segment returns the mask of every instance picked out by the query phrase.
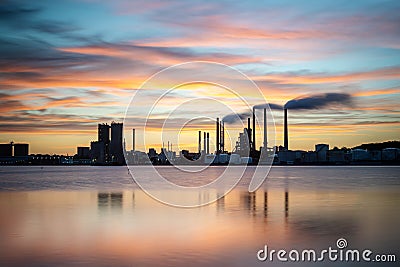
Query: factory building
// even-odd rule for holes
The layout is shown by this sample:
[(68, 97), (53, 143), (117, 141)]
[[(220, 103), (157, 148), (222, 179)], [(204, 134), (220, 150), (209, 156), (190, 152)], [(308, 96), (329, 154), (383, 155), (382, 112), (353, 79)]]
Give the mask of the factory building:
[(326, 162), (328, 161), (328, 157), (329, 145), (327, 144), (318, 144), (316, 145), (315, 146), (315, 151), (317, 154), (317, 161), (320, 162)]
[(101, 123), (103, 124), (98, 124), (98, 141), (101, 142), (105, 142), (103, 143), (108, 144), (110, 141), (110, 126), (106, 123)]
[(91, 141), (90, 152), (90, 156), (92, 163), (96, 165), (98, 164), (103, 165), (107, 163), (108, 162), (106, 154), (106, 147), (104, 142), (100, 141), (93, 141), (92, 143)]
[[(98, 124), (98, 141), (91, 142), (90, 153), (90, 157), (93, 164), (101, 164), (99, 165), (110, 164), (123, 165), (125, 161), (123, 153), (123, 124), (121, 123), (112, 122), (111, 125), (105, 124)], [(110, 129), (111, 131), (111, 140), (110, 137)]]
[(244, 129), (242, 133), (239, 133), (239, 137), (235, 147), (234, 153), (236, 153), (240, 155), (242, 157), (249, 157), (250, 155), (251, 150), (252, 146), (251, 139), (252, 134), (252, 130), (250, 127), (250, 118), (248, 118), (248, 127)]
[(294, 151), (290, 150), (283, 149), (283, 150), (278, 152), (278, 155), (280, 163), (285, 164), (291, 164), (298, 163), (302, 161), (304, 157), (305, 151), (299, 150)]
[(12, 157), (12, 143), (8, 143), (10, 144), (0, 144), (0, 157)]
[(110, 158), (111, 163), (114, 164), (120, 165), (124, 164), (123, 145), (123, 124), (121, 123), (112, 122), (111, 125), (111, 138), (109, 150)]
[(102, 123), (103, 124), (98, 124), (98, 140), (93, 142), (91, 142), (90, 151), (90, 156), (92, 160), (93, 164), (99, 164), (101, 165), (108, 164), (110, 160), (109, 154), (110, 136), (110, 125)]
[(400, 160), (400, 149), (396, 148), (387, 148), (382, 150), (382, 160), (385, 161), (393, 161)]
[(90, 158), (90, 147), (77, 147), (77, 157), (81, 159), (85, 159)]
[(352, 161), (356, 161), (354, 162), (361, 161), (368, 161), (370, 159), (368, 151), (365, 149), (353, 149), (351, 152), (352, 157)]
[(14, 144), (14, 157), (25, 157), (29, 155), (29, 144)]
[(371, 161), (381, 161), (382, 159), (382, 151), (378, 150), (369, 150), (368, 153), (369, 151), (369, 156)]
[(17, 157), (25, 157), (29, 155), (29, 144), (14, 144), (14, 156)]
[(27, 157), (29, 154), (29, 144), (25, 144), (19, 143), (9, 142), (11, 143), (4, 144), (0, 144), (0, 157)]
[(328, 162), (334, 164), (338, 164), (345, 163), (346, 160), (345, 155), (345, 151), (337, 149), (338, 150), (328, 150), (327, 154)]

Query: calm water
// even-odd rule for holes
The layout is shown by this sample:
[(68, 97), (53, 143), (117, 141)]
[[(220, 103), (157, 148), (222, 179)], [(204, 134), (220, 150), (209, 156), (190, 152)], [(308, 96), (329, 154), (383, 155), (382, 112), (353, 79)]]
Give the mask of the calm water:
[[(0, 167), (0, 266), (207, 266), (366, 266), (366, 263), (333, 262), (299, 263), (283, 263), (276, 260), (259, 262), (256, 253), (266, 245), (271, 249), (311, 249), (320, 250), (335, 247), (337, 238), (345, 238), (352, 249), (370, 249), (376, 254), (396, 254), (398, 264), (400, 256), (399, 246), (400, 242), (400, 167), (273, 167), (266, 181), (256, 193), (247, 193), (247, 187), (252, 168), (247, 171), (244, 179), (233, 191), (217, 202), (200, 208), (185, 209), (166, 206), (154, 200), (141, 191), (132, 181), (126, 167)], [(177, 175), (171, 167), (160, 167), (159, 171), (169, 176), (170, 180), (180, 184), (190, 186), (208, 183), (221, 173), (225, 167), (213, 167), (200, 174)], [(397, 266), (396, 263), (374, 263), (370, 266)]]

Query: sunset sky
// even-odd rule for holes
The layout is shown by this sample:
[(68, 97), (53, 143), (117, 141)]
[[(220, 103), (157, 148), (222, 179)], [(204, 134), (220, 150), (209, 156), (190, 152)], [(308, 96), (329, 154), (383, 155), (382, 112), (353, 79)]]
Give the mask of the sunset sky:
[[(97, 138), (97, 124), (103, 122), (122, 121), (129, 101), (135, 92), (148, 77), (169, 66), (190, 61), (214, 61), (236, 68), (251, 78), (259, 87), (269, 103), (281, 105), (295, 98), (327, 93), (342, 93), (351, 95), (350, 103), (338, 103), (318, 109), (289, 111), (290, 133), (290, 148), (309, 150), (317, 143), (328, 143), (332, 146), (350, 147), (363, 143), (400, 139), (400, 1), (394, 1), (193, 1), (107, 1), (84, 0), (80, 1), (2, 1), (0, 6), (0, 142), (30, 142), (30, 153), (75, 154), (77, 146), (87, 146)], [(180, 148), (197, 149), (196, 131), (205, 128), (213, 133), (214, 122), (210, 121), (193, 127), (191, 132), (184, 136)], [(282, 144), (282, 111), (273, 110), (276, 127), (276, 145)], [(187, 98), (192, 89), (188, 88), (174, 97), (181, 99)], [(200, 111), (205, 116), (215, 117), (211, 107)], [(161, 143), (150, 138), (151, 146), (158, 147)], [(130, 148), (130, 135), (126, 144)], [(212, 90), (205, 86), (202, 91)]]

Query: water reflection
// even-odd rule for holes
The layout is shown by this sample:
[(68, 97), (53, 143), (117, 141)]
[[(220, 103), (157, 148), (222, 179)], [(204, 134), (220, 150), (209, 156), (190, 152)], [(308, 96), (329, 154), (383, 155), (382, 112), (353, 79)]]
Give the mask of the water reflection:
[(97, 195), (98, 207), (101, 208), (108, 207), (109, 201), (109, 193), (98, 193)]
[(266, 190), (264, 193), (264, 217), (267, 218), (268, 214), (268, 194)]
[[(262, 215), (266, 218), (268, 215), (269, 208), (268, 207), (268, 191), (250, 192), (246, 192), (246, 191), (241, 193), (241, 206), (242, 206), (244, 210), (248, 211), (252, 216), (258, 216), (259, 214), (259, 209), (263, 211)], [(289, 192), (285, 191), (283, 196), (284, 202), (283, 210), (284, 212), (285, 221), (286, 223), (289, 215)], [(273, 192), (273, 196), (275, 192)]]
[(225, 209), (225, 195), (221, 196), (218, 195), (217, 202), (216, 200), (217, 213), (223, 212)]
[(134, 191), (127, 191), (123, 192), (97, 192), (97, 207), (100, 214), (104, 214), (110, 216), (115, 215), (123, 212), (124, 208), (130, 212), (134, 209), (135, 205), (135, 195)]
[(109, 193), (99, 192), (97, 195), (97, 201), (99, 210), (102, 211), (110, 210), (115, 211), (121, 211), (123, 206), (123, 193), (121, 192), (113, 192)]
[(285, 218), (287, 218), (289, 214), (289, 192), (287, 191), (285, 191), (284, 200), (285, 198)]
[[(189, 261), (192, 266), (213, 266), (232, 265), (236, 262), (244, 262), (250, 266), (256, 264), (255, 252), (265, 243), (278, 247), (318, 247), (331, 245), (338, 237), (346, 237), (353, 246), (371, 247), (381, 251), (385, 248), (396, 251), (399, 238), (397, 227), (400, 223), (399, 215), (395, 212), (400, 202), (400, 197), (397, 191), (326, 191), (293, 191), (282, 189), (261, 190), (252, 193), (242, 190), (234, 190), (211, 205), (195, 209), (181, 209), (167, 206), (153, 200), (140, 190), (129, 191), (66, 191), (0, 192), (0, 266), (32, 265), (77, 265), (106, 266), (147, 266), (151, 265), (168, 266), (186, 266)], [(161, 254), (153, 252), (163, 244)]]
[(254, 192), (243, 192), (242, 195), (243, 205), (244, 209), (254, 216), (255, 216), (257, 212), (256, 197), (256, 193)]

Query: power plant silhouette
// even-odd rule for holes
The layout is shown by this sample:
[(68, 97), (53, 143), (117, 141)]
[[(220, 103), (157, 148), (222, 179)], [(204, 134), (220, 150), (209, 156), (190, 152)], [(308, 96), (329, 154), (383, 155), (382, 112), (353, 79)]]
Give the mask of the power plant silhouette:
[[(210, 132), (198, 130), (198, 148), (196, 152), (191, 152), (187, 150), (181, 150), (178, 155), (173, 149), (173, 145), (168, 141), (166, 149), (163, 142), (160, 153), (151, 147), (147, 153), (136, 149), (136, 129), (132, 129), (132, 149), (127, 151), (125, 140), (123, 136), (123, 123), (113, 122), (109, 125), (105, 123), (98, 124), (97, 140), (90, 143), (90, 147), (77, 147), (77, 152), (74, 156), (56, 155), (29, 154), (29, 144), (0, 144), (0, 165), (24, 165), (28, 164), (45, 165), (71, 164), (86, 165), (102, 165), (149, 164), (158, 165), (181, 164), (211, 164), (215, 165), (238, 164), (252, 165), (259, 164), (303, 165), (328, 164), (398, 164), (400, 160), (400, 149), (399, 142), (387, 142), (366, 148), (362, 146), (351, 149), (344, 148), (340, 149), (336, 148), (330, 150), (328, 144), (315, 144), (315, 151), (289, 150), (289, 135), (288, 110), (297, 110), (318, 109), (331, 105), (351, 105), (351, 96), (347, 94), (335, 93), (328, 93), (324, 94), (313, 95), (288, 101), (284, 106), (273, 104), (254, 105), (251, 112), (240, 114), (229, 114), (222, 118), (215, 118), (215, 150), (211, 152), (210, 143)], [(283, 111), (283, 146), (268, 146), (267, 109)], [(225, 137), (226, 129), (226, 123), (233, 123), (239, 121), (247, 121), (247, 126), (238, 135), (237, 140), (233, 145), (231, 140), (227, 145)], [(257, 149), (256, 128), (256, 110), (263, 110), (262, 141), (262, 145)], [(227, 151), (227, 147), (231, 147), (231, 151)]]

